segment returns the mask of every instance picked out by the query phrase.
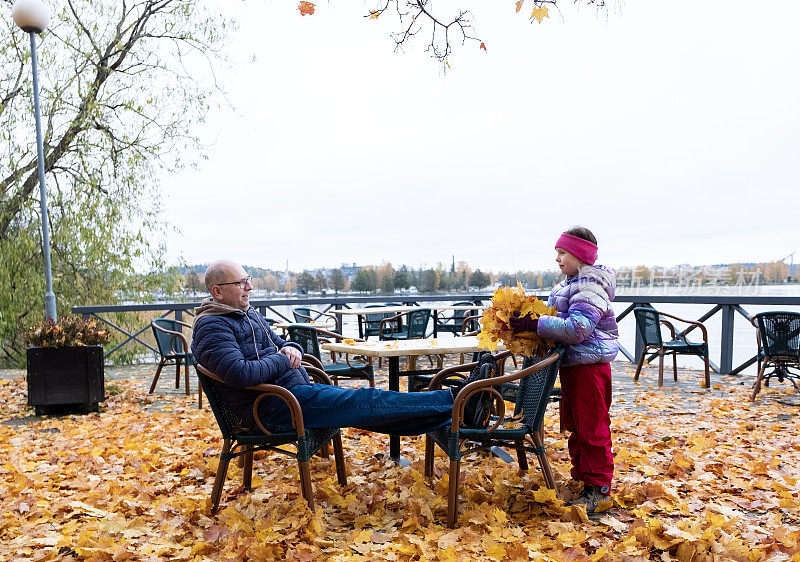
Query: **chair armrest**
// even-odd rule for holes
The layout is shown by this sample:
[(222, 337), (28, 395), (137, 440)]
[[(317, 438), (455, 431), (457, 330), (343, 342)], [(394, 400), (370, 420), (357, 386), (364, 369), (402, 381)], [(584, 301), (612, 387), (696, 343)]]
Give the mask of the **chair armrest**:
[(708, 341), (707, 329), (702, 322), (687, 320), (678, 317), (673, 315), (661, 312), (658, 312), (659, 316), (665, 316), (674, 320), (688, 324), (692, 326), (700, 329), (703, 335), (703, 339), (706, 344)]
[(479, 331), (472, 331), (468, 334), (466, 330), (469, 324), (476, 321), (483, 316), (480, 315), (471, 315), (473, 316), (468, 316), (463, 319), (461, 329), (463, 335), (474, 335)]
[[(378, 333), (380, 338), (384, 333), (383, 328), (384, 324), (388, 322), (392, 322), (400, 319), (401, 317), (410, 314), (407, 312), (402, 312), (404, 313), (399, 313), (393, 316), (382, 319), (379, 323)], [(395, 332), (393, 325), (392, 328), (389, 332), (389, 336)]]
[(324, 371), (324, 367), (319, 359), (312, 355), (304, 354), (302, 358), (302, 363), (308, 364), (315, 368), (319, 369)]
[(304, 365), (304, 367), (311, 378), (318, 382), (322, 384), (333, 385), (333, 383), (329, 376), (322, 369), (309, 365)]
[[(451, 376), (459, 373), (460, 372), (470, 372), (478, 365), (478, 361), (470, 363), (448, 367), (439, 371), (431, 380), (426, 390), (436, 390), (441, 389), (443, 381)], [(494, 355), (494, 356), (498, 363), (498, 370), (500, 374), (504, 371), (505, 360), (511, 355), (511, 351), (504, 351)]]
[[(302, 411), (296, 397), (287, 389), (277, 385), (267, 384), (263, 383), (245, 388), (248, 390), (254, 390), (262, 393), (255, 399), (253, 406), (253, 413), (254, 419), (260, 430), (267, 435), (272, 434), (263, 425), (260, 420), (258, 414), (258, 406), (261, 400), (268, 396), (274, 396), (283, 400), (289, 408), (292, 425), (299, 435), (303, 435), (305, 431)], [(195, 368), (205, 376), (222, 384), (228, 385), (222, 378), (198, 363)]]
[(670, 322), (666, 320), (660, 320), (660, 323), (664, 325), (669, 329), (671, 336), (672, 339), (675, 339), (676, 335), (676, 331), (674, 325)]
[(340, 317), (336, 315), (327, 312), (317, 311), (312, 311), (318, 314), (317, 318), (321, 317), (319, 316), (324, 316), (329, 317), (333, 319), (335, 323), (335, 329), (337, 330), (341, 330), (340, 321)]
[[(158, 325), (154, 323), (151, 323), (151, 326), (155, 329), (163, 333), (170, 334), (171, 336), (170, 343), (170, 347), (172, 347), (172, 343), (176, 338), (180, 340), (182, 344), (183, 353), (189, 354), (189, 348), (188, 341), (186, 337), (183, 333), (177, 331), (169, 330)], [(181, 324), (190, 327), (192, 327), (182, 322), (178, 322)]]

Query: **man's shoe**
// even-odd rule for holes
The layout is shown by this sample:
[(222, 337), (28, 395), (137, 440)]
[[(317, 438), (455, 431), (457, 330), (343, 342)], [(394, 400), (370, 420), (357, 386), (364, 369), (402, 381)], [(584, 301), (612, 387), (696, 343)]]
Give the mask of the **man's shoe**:
[[(489, 392), (478, 392), (468, 398), (464, 408), (464, 418), (463, 422), (465, 426), (473, 428), (484, 428), (488, 426), (490, 415), (491, 417), (491, 408), (494, 398)], [(497, 366), (496, 361), (492, 355), (488, 353), (484, 353), (481, 357), (476, 367), (465, 380), (459, 381), (452, 389), (454, 397), (463, 387), (472, 382), (489, 378), (495, 375), (497, 371)]]
[(584, 505), (586, 509), (587, 514), (598, 513), (607, 509), (611, 505), (610, 492), (610, 487), (607, 485), (601, 486), (594, 484), (587, 484), (579, 498), (571, 502), (571, 505)]

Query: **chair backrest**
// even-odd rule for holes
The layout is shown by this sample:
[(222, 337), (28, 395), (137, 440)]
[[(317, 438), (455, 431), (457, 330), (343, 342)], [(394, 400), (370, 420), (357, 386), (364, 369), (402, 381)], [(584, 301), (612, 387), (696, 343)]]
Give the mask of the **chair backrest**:
[(766, 356), (776, 356), (787, 357), (796, 359), (800, 358), (800, 314), (792, 312), (768, 312), (755, 315), (758, 326), (764, 352)]
[(414, 339), (423, 338), (426, 337), (427, 327), (431, 317), (431, 309), (424, 308), (409, 312), (405, 319), (407, 323), (406, 328), (407, 338)]
[(633, 312), (635, 317), (637, 330), (644, 343), (645, 346), (651, 345), (660, 346), (663, 344), (659, 318), (659, 314), (654, 308), (642, 306), (635, 308)]
[[(450, 315), (440, 313), (445, 311), (441, 311), (437, 316), (437, 329), (441, 330), (443, 329), (452, 328), (452, 331), (460, 331), (465, 317), (473, 315), (478, 311), (477, 310), (452, 310)], [(470, 306), (475, 304), (469, 301), (452, 302), (452, 306)]]
[(299, 344), (303, 349), (305, 354), (311, 355), (321, 360), (321, 354), (316, 330), (314, 328), (291, 325), (288, 328), (289, 337), (290, 341)]
[(310, 308), (306, 307), (295, 307), (292, 311), (295, 321), (299, 323), (306, 323), (310, 321), (311, 313)]
[(543, 356), (526, 357), (522, 365), (523, 369), (530, 367), (554, 353), (558, 353), (558, 357), (554, 362), (540, 370), (526, 376), (520, 379), (515, 408), (515, 415), (522, 413), (523, 417), (523, 423), (532, 431), (539, 431), (542, 426), (550, 394), (554, 386), (565, 349), (561, 344)]
[(160, 355), (167, 356), (185, 353), (182, 342), (176, 337), (171, 334), (160, 331), (154, 325), (156, 325), (164, 329), (176, 332), (182, 332), (182, 325), (173, 319), (163, 318), (159, 318), (152, 321), (151, 325)]
[(231, 410), (226, 401), (220, 397), (218, 386), (224, 384), (216, 381), (204, 374), (202, 370), (202, 366), (198, 366), (197, 371), (198, 379), (207, 398), (213, 413), (224, 438), (229, 439), (233, 438), (233, 434), (252, 433), (241, 418)]

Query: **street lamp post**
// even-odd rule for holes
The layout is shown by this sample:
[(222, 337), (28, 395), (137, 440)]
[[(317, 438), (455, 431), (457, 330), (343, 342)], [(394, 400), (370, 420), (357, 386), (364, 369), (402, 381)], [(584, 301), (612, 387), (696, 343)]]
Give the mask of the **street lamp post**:
[(45, 181), (44, 158), (39, 95), (36, 41), (36, 35), (44, 31), (49, 23), (49, 14), (47, 8), (41, 0), (17, 0), (12, 8), (12, 16), (15, 23), (30, 36), (31, 54), (33, 81), (33, 91), (38, 160), (38, 168), (42, 229), (42, 241), (44, 260), (46, 285), (45, 300), (45, 312), (48, 319), (57, 320), (56, 305), (56, 300), (52, 285), (49, 230)]

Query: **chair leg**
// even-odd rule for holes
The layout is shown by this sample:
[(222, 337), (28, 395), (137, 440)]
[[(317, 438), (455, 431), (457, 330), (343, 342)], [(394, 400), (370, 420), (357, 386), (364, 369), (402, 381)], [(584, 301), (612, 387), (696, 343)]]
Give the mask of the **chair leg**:
[(454, 528), (456, 524), (458, 509), (458, 494), (459, 486), (460, 464), (460, 460), (451, 460), (450, 465), (449, 480), (448, 499), (447, 528)]
[(645, 358), (646, 354), (646, 348), (642, 350), (637, 366), (634, 377), (634, 382), (638, 381)]
[(202, 409), (203, 407), (203, 392), (202, 385), (198, 377), (198, 409)]
[(760, 391), (763, 378), (766, 367), (766, 362), (764, 362), (759, 370), (753, 391), (750, 397), (750, 401), (753, 402)]
[(425, 440), (425, 449), (424, 472), (425, 477), (430, 478), (433, 476), (434, 448), (434, 442), (432, 438), (428, 435), (426, 435)]
[(329, 446), (328, 448), (328, 443), (324, 443), (318, 452), (317, 455), (323, 458), (329, 459), (330, 455)]
[(673, 365), (674, 381), (678, 382), (677, 381), (678, 379), (677, 364), (677, 354), (673, 353)]
[[(537, 457), (542, 471), (546, 486), (550, 489), (556, 489), (556, 482), (545, 451), (541, 453), (537, 453)], [(535, 433), (530, 437), (532, 437), (534, 444), (537, 448), (544, 448), (543, 439), (541, 433)]]
[(176, 390), (180, 388), (180, 384), (181, 364), (181, 360), (179, 357), (176, 361), (176, 371), (175, 388)]
[(659, 373), (658, 386), (661, 387), (663, 386), (663, 382), (664, 360), (664, 354), (663, 350), (659, 350)]
[(243, 473), (243, 486), (245, 490), (252, 490), (252, 477), (253, 455), (253, 445), (249, 445), (245, 447), (245, 453), (243, 456), (244, 460)]
[(710, 364), (709, 354), (707, 350), (704, 356), (704, 368), (705, 384), (705, 388), (711, 388), (710, 377)]
[(160, 375), (162, 369), (166, 362), (162, 359), (159, 363), (149, 391), (149, 395), (153, 393)]
[(310, 472), (309, 463), (308, 461), (298, 461), (302, 495), (307, 501), (310, 510), (314, 511), (314, 503)]
[(347, 477), (342, 444), (341, 435), (340, 433), (332, 438), (333, 444), (334, 454), (337, 477), (340, 486), (347, 486)]
[(523, 440), (515, 440), (515, 446), (517, 454), (519, 467), (521, 471), (528, 471), (529, 467)]
[(223, 443), (223, 447), (218, 466), (211, 497), (211, 513), (214, 514), (218, 511), (222, 490), (226, 476), (230, 459), (223, 456), (230, 452), (231, 446), (231, 440), (225, 439)]
[(186, 396), (190, 396), (190, 375), (189, 371), (190, 367), (189, 362), (188, 360), (185, 364), (185, 392)]

